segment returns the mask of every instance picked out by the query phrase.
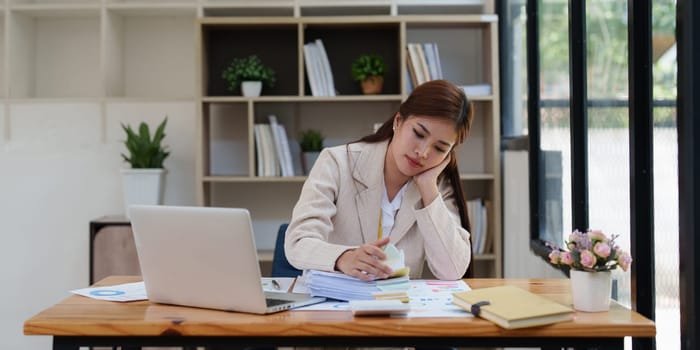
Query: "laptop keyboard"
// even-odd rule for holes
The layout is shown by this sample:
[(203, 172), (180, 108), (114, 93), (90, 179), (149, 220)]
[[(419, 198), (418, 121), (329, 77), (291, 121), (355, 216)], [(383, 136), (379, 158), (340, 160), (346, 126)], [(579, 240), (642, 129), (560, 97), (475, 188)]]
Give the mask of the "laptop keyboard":
[(267, 306), (270, 307), (282, 304), (289, 303), (289, 300), (273, 299), (268, 298), (266, 301)]

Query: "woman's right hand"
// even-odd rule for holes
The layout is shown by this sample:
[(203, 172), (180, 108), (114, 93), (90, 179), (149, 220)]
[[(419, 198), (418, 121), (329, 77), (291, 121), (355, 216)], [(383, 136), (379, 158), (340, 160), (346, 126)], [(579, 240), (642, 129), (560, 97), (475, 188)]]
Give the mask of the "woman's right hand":
[(348, 250), (342, 253), (336, 262), (336, 269), (348, 275), (367, 281), (379, 278), (386, 278), (393, 273), (392, 269), (381, 261), (386, 260), (386, 255), (383, 250), (383, 247), (390, 242), (390, 238), (387, 237), (371, 243), (367, 243), (362, 245), (357, 248)]

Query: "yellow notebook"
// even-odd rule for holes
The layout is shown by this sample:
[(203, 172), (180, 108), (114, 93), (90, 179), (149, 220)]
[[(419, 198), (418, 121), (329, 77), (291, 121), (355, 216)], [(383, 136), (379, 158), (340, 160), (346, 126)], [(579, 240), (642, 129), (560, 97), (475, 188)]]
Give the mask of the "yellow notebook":
[[(536, 326), (571, 320), (573, 313), (572, 309), (540, 296), (514, 286), (501, 286), (496, 287), (477, 289), (453, 294), (453, 303), (478, 316), (488, 320), (506, 329), (512, 329)], [(472, 312), (472, 306), (476, 304), (475, 308)]]

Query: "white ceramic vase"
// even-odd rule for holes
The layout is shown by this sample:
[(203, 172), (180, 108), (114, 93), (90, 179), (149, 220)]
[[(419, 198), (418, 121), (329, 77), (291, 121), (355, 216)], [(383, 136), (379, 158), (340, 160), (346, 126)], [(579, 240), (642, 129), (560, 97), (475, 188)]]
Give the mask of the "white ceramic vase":
[(241, 83), (241, 87), (242, 95), (246, 97), (256, 97), (260, 96), (262, 89), (262, 82), (260, 81), (244, 81)]
[(158, 168), (156, 169), (129, 169), (121, 169), (123, 180), (123, 185), (125, 212), (126, 217), (129, 218), (129, 206), (134, 204), (155, 205), (159, 205), (163, 203), (164, 181), (166, 170)]
[(575, 270), (570, 270), (570, 276), (572, 291), (573, 306), (575, 310), (590, 312), (597, 312), (609, 310), (610, 304), (612, 280), (611, 271), (590, 272)]

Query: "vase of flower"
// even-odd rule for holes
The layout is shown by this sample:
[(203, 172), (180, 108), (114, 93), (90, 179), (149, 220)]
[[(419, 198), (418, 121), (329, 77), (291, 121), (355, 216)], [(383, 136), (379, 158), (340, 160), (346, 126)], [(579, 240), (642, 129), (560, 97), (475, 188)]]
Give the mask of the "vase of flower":
[(620, 267), (623, 271), (627, 271), (633, 261), (630, 254), (621, 249), (615, 242), (617, 235), (609, 237), (599, 230), (590, 230), (586, 232), (575, 231), (570, 235), (566, 245), (567, 250), (563, 250), (552, 244), (548, 243), (552, 250), (549, 255), (550, 263), (570, 268), (573, 305), (576, 310), (591, 312), (605, 311), (609, 309), (611, 290), (611, 270)]
[(611, 271), (590, 272), (577, 270), (571, 270), (570, 273), (572, 299), (574, 309), (589, 312), (609, 311), (612, 281)]

